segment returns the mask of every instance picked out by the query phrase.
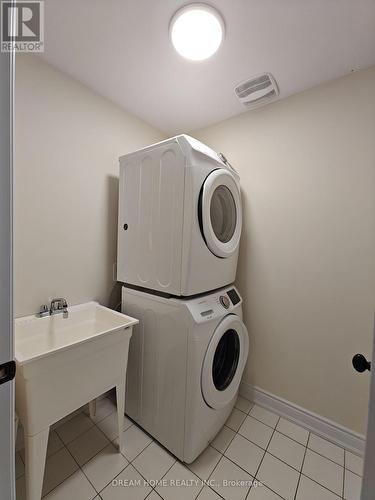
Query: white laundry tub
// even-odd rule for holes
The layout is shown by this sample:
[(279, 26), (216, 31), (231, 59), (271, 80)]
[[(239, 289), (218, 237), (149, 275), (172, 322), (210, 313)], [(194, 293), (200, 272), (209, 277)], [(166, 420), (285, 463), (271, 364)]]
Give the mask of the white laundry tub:
[(104, 307), (94, 301), (69, 308), (69, 315), (67, 319), (61, 314), (40, 318), (32, 316), (15, 319), (15, 357), (17, 365), (16, 380), (16, 410), (25, 432), (26, 464), (26, 500), (40, 500), (42, 488), (46, 451), (50, 426), (76, 409), (116, 386), (119, 432), (119, 446), (122, 447), (122, 423), (124, 416), (124, 400), (128, 351), (133, 326), (138, 320)]

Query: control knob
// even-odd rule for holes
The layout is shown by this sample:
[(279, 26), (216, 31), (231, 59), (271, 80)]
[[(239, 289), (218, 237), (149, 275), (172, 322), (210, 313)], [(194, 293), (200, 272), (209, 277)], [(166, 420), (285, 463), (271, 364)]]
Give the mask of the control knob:
[(219, 297), (219, 300), (222, 306), (226, 309), (228, 309), (230, 306), (230, 302), (228, 297), (224, 295), (223, 295)]

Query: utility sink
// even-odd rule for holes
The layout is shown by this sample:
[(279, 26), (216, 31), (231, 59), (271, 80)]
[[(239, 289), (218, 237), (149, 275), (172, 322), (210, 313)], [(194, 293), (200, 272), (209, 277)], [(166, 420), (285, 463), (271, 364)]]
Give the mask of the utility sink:
[(58, 314), (41, 318), (34, 316), (15, 319), (15, 357), (17, 366), (16, 379), (16, 411), (24, 428), (26, 455), (26, 500), (40, 500), (42, 488), (46, 451), (50, 426), (68, 414), (116, 386), (119, 432), (119, 447), (122, 447), (122, 426), (124, 414), (126, 374), (129, 344), (133, 326), (138, 320), (109, 309), (95, 302), (91, 302), (68, 308), (68, 317)]

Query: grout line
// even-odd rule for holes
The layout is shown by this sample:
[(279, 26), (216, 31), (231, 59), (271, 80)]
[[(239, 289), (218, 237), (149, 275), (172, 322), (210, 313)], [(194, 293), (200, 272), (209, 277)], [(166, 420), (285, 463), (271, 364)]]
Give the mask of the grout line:
[[(252, 441), (247, 437), (239, 432), (236, 433), (238, 434), (249, 442), (261, 449), (261, 450), (266, 451), (273, 436), (276, 430), (277, 429), (273, 429), (273, 431), (270, 438), (269, 437), (269, 442), (268, 442), (266, 447), (265, 448), (259, 445), (259, 444)], [(233, 438), (234, 440), (234, 437)]]
[(342, 493), (342, 498), (344, 498), (345, 486), (345, 478), (346, 472), (345, 468), (346, 460), (346, 452), (344, 449), (344, 467), (343, 476)]
[(301, 477), (302, 476), (308, 479), (319, 486), (323, 489), (334, 495), (339, 499), (342, 499), (342, 497), (337, 493), (331, 490), (325, 486), (320, 483), (316, 480), (310, 477), (303, 473), (301, 473)]
[[(145, 446), (132, 460), (128, 459), (124, 454), (124, 456), (129, 462), (129, 463), (133, 464), (133, 463), (147, 448), (154, 442), (156, 442), (153, 440)], [(141, 472), (140, 473), (142, 476)]]
[[(273, 428), (273, 433), (272, 433), (266, 448), (264, 451), (264, 453), (262, 458), (254, 475), (254, 479), (261, 482), (257, 477), (258, 474), (265, 457), (267, 452), (267, 450), (275, 432), (276, 432), (276, 428), (279, 422), (280, 418), (281, 417), (279, 417), (276, 424), (274, 430)], [(254, 487), (252, 486), (251, 486), (245, 498), (247, 499), (248, 495), (249, 495), (251, 490)]]
[[(214, 472), (217, 468), (225, 455), (223, 453), (219, 452), (221, 455), (220, 459), (219, 460), (215, 466), (212, 471), (209, 475), (207, 479), (207, 482), (210, 479)], [(210, 489), (211, 489), (221, 497), (219, 498), (224, 498), (218, 491), (210, 487)], [(231, 438), (234, 439), (234, 438), (235, 437)], [(227, 458), (226, 456), (225, 458)]]
[[(308, 448), (309, 451), (314, 453), (334, 464), (342, 468), (345, 468), (344, 465), (342, 465), (338, 463), (316, 451), (310, 448)], [(345, 461), (344, 462), (345, 464)]]
[(93, 488), (96, 493), (99, 493), (95, 487), (85, 473), (82, 468), (73, 455), (68, 448), (64, 445), (66, 449), (73, 459), (78, 466), (79, 469), (77, 470), (81, 470), (81, 471)]
[[(78, 468), (79, 469), (74, 470), (72, 473), (67, 476), (60, 482), (44, 495), (42, 493), (42, 498), (43, 498), (48, 495), (53, 491), (59, 486), (76, 473), (80, 468), (79, 464), (77, 463), (73, 456), (72, 457), (73, 459), (76, 464), (77, 464)], [(64, 446), (70, 455), (72, 455), (71, 454), (68, 449)], [(64, 449), (62, 448), (58, 451), (62, 451)], [(95, 489), (94, 487), (94, 491), (96, 491)]]
[[(129, 460), (128, 462), (124, 468), (114, 477), (107, 483), (106, 483), (104, 487), (99, 490), (99, 492), (94, 486), (95, 491), (99, 494), (99, 493), (103, 492), (103, 490), (108, 487), (117, 476), (118, 478), (118, 475), (122, 474), (126, 468), (130, 465), (130, 464)], [(92, 484), (88, 477), (82, 469), (82, 471), (89, 481)]]
[[(123, 469), (112, 478), (98, 493), (100, 495), (109, 485), (113, 481), (128, 468), (131, 464), (129, 461), (128, 463), (124, 469)], [(97, 491), (96, 488), (95, 490)]]
[(307, 453), (309, 441), (310, 439), (311, 434), (309, 431), (308, 437), (305, 448), (304, 453), (303, 459), (301, 464), (301, 468), (299, 472), (299, 476), (298, 478), (297, 485), (294, 497), (294, 500), (296, 500), (297, 495), (299, 487), (302, 474), (302, 470), (304, 465), (305, 459)]
[[(221, 454), (223, 455), (228, 448), (232, 442), (236, 434), (238, 434), (239, 433), (235, 431), (224, 424), (223, 428), (221, 429), (217, 435), (222, 431), (224, 427), (225, 427), (234, 433), (234, 434), (231, 438), (229, 442), (226, 446), (223, 452), (220, 450), (219, 450), (212, 445), (212, 444), (214, 440), (209, 444), (209, 445)], [(214, 439), (215, 439), (217, 437), (216, 435)]]
[(324, 485), (320, 483), (315, 479), (312, 478), (306, 474), (301, 472), (301, 476), (303, 476), (307, 478), (317, 484), (322, 488), (337, 496), (339, 498), (343, 498), (338, 493), (330, 489)]

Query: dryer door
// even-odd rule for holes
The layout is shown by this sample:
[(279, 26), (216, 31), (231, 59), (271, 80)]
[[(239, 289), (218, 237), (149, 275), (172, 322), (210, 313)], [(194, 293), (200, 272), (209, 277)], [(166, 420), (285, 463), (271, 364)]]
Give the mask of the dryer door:
[(237, 249), (240, 239), (242, 223), (242, 213), (240, 196), (240, 192), (234, 176), (228, 171), (223, 169), (217, 169), (210, 173), (207, 177), (203, 185), (199, 209), (200, 215), (201, 229), (206, 243), (211, 252), (217, 256), (223, 258), (231, 256)]
[(229, 314), (219, 324), (214, 332), (206, 352), (203, 364), (201, 378), (201, 387), (203, 396), (207, 404), (214, 409), (218, 409), (227, 405), (235, 396), (238, 390), (242, 375), (248, 355), (249, 345), (248, 333), (244, 324), (237, 315)]

